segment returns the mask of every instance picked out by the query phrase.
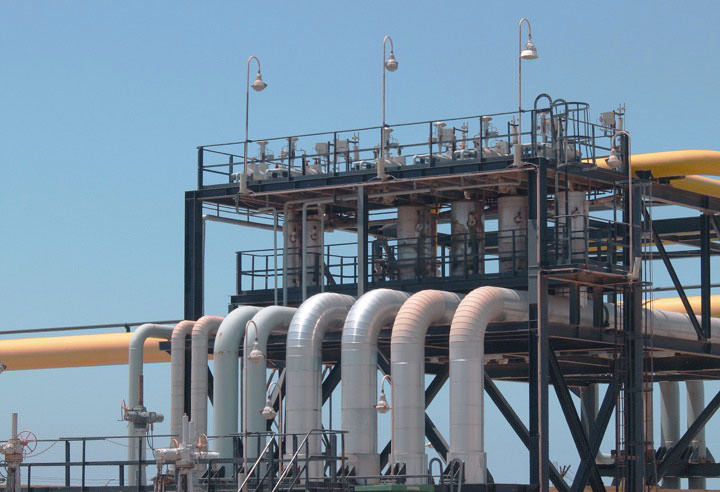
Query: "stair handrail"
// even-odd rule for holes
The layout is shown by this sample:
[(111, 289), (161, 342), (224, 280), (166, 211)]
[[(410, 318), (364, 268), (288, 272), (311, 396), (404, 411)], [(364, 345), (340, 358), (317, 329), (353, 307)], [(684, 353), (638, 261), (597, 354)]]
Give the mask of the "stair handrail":
[(248, 481), (259, 464), (263, 458), (265, 454), (274, 441), (273, 440), (273, 436), (271, 436), (266, 445), (255, 462), (251, 468), (249, 472), (245, 473), (245, 477), (243, 481), (239, 487), (237, 492), (242, 492), (245, 488)]
[(300, 443), (297, 447), (295, 452), (291, 458), (278, 478), (276, 483), (271, 492), (276, 492), (292, 467), (304, 445), (305, 445), (312, 433), (318, 432), (319, 431), (314, 429), (307, 432), (304, 437)]

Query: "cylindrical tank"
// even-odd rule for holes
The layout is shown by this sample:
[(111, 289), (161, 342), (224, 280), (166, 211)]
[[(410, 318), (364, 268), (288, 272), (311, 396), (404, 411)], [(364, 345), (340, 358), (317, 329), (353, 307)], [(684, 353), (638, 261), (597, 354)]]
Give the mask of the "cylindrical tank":
[(404, 279), (422, 278), (428, 276), (435, 276), (435, 237), (436, 233), (435, 216), (430, 209), (424, 206), (406, 205), (398, 207), (397, 236), (397, 255), (399, 278)]
[(306, 257), (303, 262), (307, 277), (307, 285), (312, 286), (319, 285), (323, 276), (322, 268), (323, 262), (322, 254), (323, 256), (324, 233), (323, 235), (321, 220), (318, 215), (307, 217), (303, 237), (306, 247)]
[(589, 212), (589, 203), (586, 199), (586, 193), (583, 191), (570, 191), (557, 193), (557, 203), (558, 207), (556, 211), (557, 227), (561, 234), (562, 244), (568, 248), (565, 258), (571, 262), (584, 262), (587, 256), (587, 240), (588, 236), (587, 225), (587, 220)]
[(451, 276), (463, 276), (470, 273), (484, 273), (484, 225), (483, 204), (476, 201), (464, 200), (451, 203)]
[(288, 287), (299, 287), (301, 283), (301, 227), (300, 216), (298, 212), (290, 209), (284, 219), (283, 231), (285, 250), (284, 267), (286, 272), (287, 284)]
[(527, 232), (528, 210), (528, 196), (513, 195), (498, 198), (498, 242), (499, 272), (510, 272), (527, 269)]

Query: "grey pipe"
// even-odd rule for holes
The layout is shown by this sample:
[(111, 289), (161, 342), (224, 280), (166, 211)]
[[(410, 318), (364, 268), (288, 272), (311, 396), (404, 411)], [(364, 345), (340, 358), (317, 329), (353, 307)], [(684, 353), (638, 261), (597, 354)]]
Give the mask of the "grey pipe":
[[(286, 354), (286, 379), (287, 383), (286, 406), (286, 432), (292, 434), (303, 435), (312, 430), (320, 429), (322, 424), (321, 413), (322, 404), (321, 385), (321, 351), (323, 338), (326, 332), (341, 329), (348, 312), (354, 301), (353, 297), (335, 293), (320, 293), (309, 298), (300, 306), (292, 319), (288, 332)], [(317, 436), (309, 438), (309, 452), (315, 456), (320, 450), (320, 442)], [(322, 475), (322, 465), (314, 460), (311, 464), (310, 476), (316, 478)], [(288, 448), (289, 453), (296, 451)]]
[(173, 330), (171, 338), (171, 361), (170, 365), (171, 379), (171, 393), (170, 404), (171, 408), (170, 423), (170, 434), (179, 441), (182, 433), (182, 418), (184, 414), (185, 384), (186, 336), (190, 334), (195, 323), (195, 321), (184, 320), (177, 324)]
[[(280, 306), (270, 306), (261, 310), (253, 316), (252, 320), (247, 326), (245, 338), (245, 349), (244, 353), (248, 353), (255, 348), (259, 349), (263, 354), (267, 354), (267, 341), (271, 333), (287, 333), (288, 327), (297, 309)], [(251, 363), (246, 364), (245, 384), (247, 389), (243, 412), (248, 432), (264, 432), (266, 428), (266, 421), (260, 413), (264, 407), (266, 399), (266, 378), (267, 358), (261, 363)], [(257, 450), (257, 439), (252, 438), (248, 440), (247, 453), (249, 458), (256, 458)], [(264, 446), (264, 442), (260, 446), (261, 450)]]
[[(132, 409), (140, 404), (143, 399), (141, 394), (143, 370), (143, 350), (145, 341), (149, 338), (171, 339), (173, 330), (172, 326), (152, 324), (143, 324), (134, 331), (129, 344), (128, 360), (129, 380), (127, 406)], [(135, 463), (140, 459), (144, 459), (145, 444), (143, 438), (146, 432), (145, 427), (139, 428), (129, 421), (128, 426), (128, 462)], [(139, 484), (137, 479), (138, 475), (142, 486), (145, 482), (145, 467), (141, 466), (139, 470), (137, 465), (128, 465), (129, 483), (132, 486)]]
[(407, 293), (388, 289), (375, 289), (361, 296), (349, 311), (343, 329), (341, 355), (342, 393), (342, 422), (343, 430), (347, 431), (345, 450), (351, 466), (355, 466), (356, 476), (378, 476), (380, 472), (380, 463), (377, 448), (377, 412), (373, 406), (377, 398), (377, 342), (380, 330), (384, 327), (391, 326), (399, 309), (409, 296)]
[[(424, 424), (425, 407), (424, 394), (424, 354), (425, 336), (429, 327), (434, 324), (449, 323), (460, 301), (460, 296), (453, 293), (436, 290), (424, 290), (413, 295), (405, 301), (399, 310), (393, 325), (391, 342), (392, 406), (392, 463), (405, 463), (407, 475), (425, 475), (427, 471), (427, 457), (425, 453)], [(408, 483), (416, 484), (426, 482), (421, 478), (408, 478)]]
[[(240, 306), (228, 314), (222, 321), (217, 329), (213, 350), (213, 367), (214, 371), (213, 388), (214, 401), (213, 408), (214, 425), (213, 432), (216, 436), (224, 436), (237, 433), (238, 429), (238, 389), (239, 375), (238, 364), (239, 350), (244, 336), (247, 322), (262, 308), (251, 306)], [(231, 437), (214, 439), (213, 444), (213, 449), (220, 453), (220, 458), (233, 458), (233, 441)], [(223, 465), (228, 469), (233, 468)]]
[(216, 333), (219, 326), (222, 321), (222, 317), (212, 316), (204, 316), (197, 321), (192, 330), (191, 341), (191, 382), (190, 386), (191, 392), (191, 422), (194, 434), (193, 440), (197, 439), (201, 434), (207, 434), (208, 363), (208, 349), (209, 345), (208, 338)]
[[(687, 426), (690, 427), (705, 407), (704, 385), (703, 381), (691, 380), (685, 381), (687, 394)], [(705, 427), (703, 427), (692, 441), (692, 444), (696, 450), (693, 459), (701, 462), (705, 460), (707, 456), (707, 452), (705, 436)], [(706, 489), (706, 477), (690, 477), (688, 480), (688, 489)]]
[[(679, 382), (675, 381), (664, 381), (659, 383), (660, 391), (661, 440), (661, 445), (669, 449), (680, 439), (680, 414), (679, 391)], [(681, 482), (679, 477), (664, 476), (661, 487), (671, 489), (680, 489)]]

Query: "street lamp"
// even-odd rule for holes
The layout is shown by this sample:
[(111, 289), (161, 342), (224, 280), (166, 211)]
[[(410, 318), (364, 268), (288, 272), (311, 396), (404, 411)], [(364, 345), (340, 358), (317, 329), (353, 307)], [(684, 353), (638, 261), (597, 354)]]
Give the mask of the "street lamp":
[[(249, 99), (250, 87), (252, 87), (257, 93), (265, 89), (267, 85), (262, 78), (259, 59), (253, 55), (248, 58), (247, 66), (246, 87), (246, 101), (245, 124), (245, 136), (243, 158), (243, 171), (239, 185), (239, 189), (240, 193), (247, 193), (247, 162), (249, 126)], [(250, 67), (252, 60), (255, 60), (258, 68), (256, 78), (250, 85)]]
[[(522, 112), (522, 60), (532, 60), (538, 58), (537, 49), (532, 39), (531, 26), (529, 20), (523, 17), (519, 22), (518, 31), (518, 109), (517, 140), (514, 151), (514, 166), (520, 166), (522, 158), (522, 132), (521, 128)], [(522, 26), (523, 22), (527, 24), (528, 32), (528, 37), (524, 47), (522, 45)]]
[(277, 382), (273, 380), (268, 387), (266, 394), (266, 400), (265, 407), (261, 410), (261, 414), (265, 419), (269, 421), (274, 420), (277, 415), (277, 413), (274, 408), (271, 399), (271, 391), (273, 386), (277, 386)]
[[(385, 172), (385, 167), (386, 147), (389, 134), (386, 124), (386, 71), (395, 72), (398, 67), (398, 62), (395, 57), (394, 50), (394, 44), (392, 38), (387, 34), (383, 40), (382, 85), (382, 117), (381, 140), (381, 155), (377, 165), (377, 174), (378, 178), (383, 179), (386, 177)], [(391, 42), (389, 55), (386, 55), (387, 41)]]
[(388, 412), (391, 408), (388, 402), (384, 389), (384, 384), (386, 380), (390, 380), (390, 375), (385, 375), (381, 382), (381, 391), (377, 402), (374, 406), (380, 414), (384, 414)]

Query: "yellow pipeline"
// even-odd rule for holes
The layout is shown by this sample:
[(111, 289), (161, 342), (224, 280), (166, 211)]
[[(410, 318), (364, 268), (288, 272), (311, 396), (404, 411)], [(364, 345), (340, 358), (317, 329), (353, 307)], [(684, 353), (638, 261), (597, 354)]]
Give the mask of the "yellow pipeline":
[[(680, 298), (662, 298), (660, 299), (654, 299), (646, 304), (645, 306), (651, 309), (674, 312), (685, 313), (685, 309)], [(720, 317), (720, 295), (712, 295), (710, 300), (711, 312), (711, 316), (716, 317)], [(701, 313), (701, 296), (689, 296), (688, 300), (694, 312), (698, 317)]]
[[(631, 163), (634, 173), (638, 171), (651, 171), (654, 178), (676, 178), (669, 181), (670, 186), (716, 198), (720, 198), (720, 181), (699, 175), (711, 175), (720, 176), (720, 152), (705, 150), (684, 150), (631, 155)], [(608, 167), (604, 158), (596, 160), (599, 167)]]
[[(128, 363), (128, 349), (132, 333), (73, 336), (45, 338), (37, 338), (0, 341), (0, 364), (6, 365), (6, 370), (49, 369), (54, 368), (81, 367), (117, 365), (124, 365)], [(169, 354), (159, 349), (159, 342), (164, 340), (150, 338), (145, 341), (143, 353), (145, 363), (166, 362), (170, 360)]]

